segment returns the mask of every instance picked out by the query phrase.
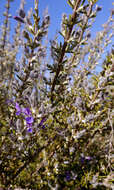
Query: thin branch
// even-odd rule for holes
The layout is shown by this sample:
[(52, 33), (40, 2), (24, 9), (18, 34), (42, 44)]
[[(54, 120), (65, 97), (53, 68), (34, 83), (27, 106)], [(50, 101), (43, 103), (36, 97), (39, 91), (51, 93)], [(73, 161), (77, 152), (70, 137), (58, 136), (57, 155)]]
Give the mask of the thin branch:
[(64, 41), (64, 42), (61, 53), (60, 58), (58, 62), (58, 67), (52, 83), (51, 94), (51, 101), (53, 104), (53, 92), (55, 88), (57, 78), (58, 78), (60, 72), (61, 64), (63, 60), (65, 53), (65, 52), (68, 42), (69, 39), (74, 25), (77, 14), (77, 10), (81, 2), (81, 0), (77, 0), (75, 5), (73, 13), (71, 17), (71, 23), (73, 24), (71, 24), (68, 32)]
[[(5, 48), (6, 40), (7, 34), (8, 20), (9, 12), (10, 4), (10, 0), (7, 0), (7, 4), (8, 2), (6, 9), (6, 18), (4, 23), (4, 27), (3, 38), (3, 43), (1, 47), (2, 51), (3, 52)], [(3, 79), (3, 72), (4, 68), (3, 67), (3, 63), (1, 63), (1, 74)]]
[[(93, 4), (90, 2), (89, 8), (85, 22), (83, 27), (82, 28), (79, 39), (78, 43), (78, 47), (76, 49), (80, 48), (79, 47), (79, 45), (83, 37), (83, 36), (85, 29), (86, 24), (87, 25), (90, 15), (92, 11)], [(73, 57), (71, 63), (73, 63), (76, 57), (77, 51), (74, 52), (76, 52)]]

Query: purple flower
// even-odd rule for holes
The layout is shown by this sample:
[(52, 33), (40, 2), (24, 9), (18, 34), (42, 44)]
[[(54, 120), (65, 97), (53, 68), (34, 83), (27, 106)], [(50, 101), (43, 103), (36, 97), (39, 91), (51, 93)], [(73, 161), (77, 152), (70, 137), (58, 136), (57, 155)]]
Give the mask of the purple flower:
[(29, 117), (27, 117), (25, 118), (27, 125), (28, 129), (27, 130), (28, 132), (32, 132), (32, 128), (31, 128), (33, 121), (34, 123), (34, 117), (33, 119), (32, 114), (29, 108), (23, 108), (23, 113)]
[(42, 129), (45, 129), (45, 125), (42, 125)]
[(85, 158), (83, 155), (81, 158), (81, 163), (84, 164)]
[(17, 111), (16, 110), (16, 115), (20, 115), (22, 111), (18, 103), (16, 101), (15, 107)]
[(68, 170), (66, 173), (66, 179), (68, 182), (71, 178), (70, 173)]
[(6, 102), (8, 104), (13, 104), (14, 103), (12, 99), (7, 99)]
[(31, 124), (35, 121), (34, 120), (32, 116), (30, 117), (25, 118), (27, 124)]
[(32, 132), (32, 128), (33, 118), (32, 117), (28, 117), (27, 119), (26, 117), (27, 127), (27, 131), (31, 133)]
[(32, 133), (32, 128), (30, 127), (28, 127), (27, 131), (30, 133)]
[[(15, 105), (16, 113), (17, 116), (21, 115), (19, 114), (24, 114), (24, 118), (26, 121), (27, 126), (27, 130), (28, 132), (32, 132), (32, 128), (31, 128), (34, 121), (34, 118), (32, 117), (32, 113), (30, 109), (28, 108), (21, 108), (18, 102), (15, 103), (11, 100), (7, 100), (7, 104), (11, 103)], [(12, 125), (12, 121), (11, 120), (10, 125)]]
[(30, 116), (31, 114), (31, 112), (29, 108), (23, 108), (22, 111), (24, 114)]

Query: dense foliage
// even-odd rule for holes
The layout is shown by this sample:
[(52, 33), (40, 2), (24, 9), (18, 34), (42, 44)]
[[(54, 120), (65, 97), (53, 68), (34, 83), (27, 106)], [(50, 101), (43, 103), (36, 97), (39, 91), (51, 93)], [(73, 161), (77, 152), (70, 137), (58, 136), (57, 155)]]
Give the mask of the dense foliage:
[[(25, 15), (24, 8), (25, 1), (22, 0), (20, 5), (19, 14), (13, 18), (15, 23), (17, 22), (13, 36), (13, 40), (10, 40), (10, 21), (11, 17), (10, 12), (10, 7), (11, 1), (7, 0), (6, 11), (4, 14), (4, 22), (1, 26), (0, 45), (0, 187), (4, 189), (14, 189), (18, 187), (25, 189), (52, 190), (71, 190), (108, 190), (113, 189), (113, 178), (112, 169), (113, 156), (112, 152), (113, 148), (113, 104), (114, 90), (113, 86), (114, 78), (114, 50), (112, 49), (106, 54), (108, 45), (112, 45), (111, 40), (113, 36), (113, 9), (107, 22), (103, 26), (103, 30), (97, 33), (94, 39), (91, 38), (91, 29), (93, 22), (101, 8), (97, 5), (95, 0), (68, 0), (68, 4), (72, 9), (72, 14), (68, 17), (64, 13), (62, 18), (61, 29), (59, 33), (64, 39), (60, 42), (56, 38), (50, 41), (50, 52), (51, 61), (48, 61), (47, 52), (48, 45), (47, 40), (48, 30), (50, 18), (46, 10), (42, 21), (39, 15), (38, 6), (38, 0), (35, 0), (34, 10), (30, 10)], [(97, 72), (99, 64), (102, 68), (101, 72)]]

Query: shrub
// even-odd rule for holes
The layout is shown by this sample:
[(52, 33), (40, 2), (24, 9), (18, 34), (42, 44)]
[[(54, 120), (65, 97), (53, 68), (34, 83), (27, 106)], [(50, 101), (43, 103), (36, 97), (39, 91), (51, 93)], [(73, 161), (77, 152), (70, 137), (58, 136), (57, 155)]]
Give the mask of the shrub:
[[(48, 31), (50, 20), (48, 13), (46, 12), (41, 22), (38, 12), (38, 0), (35, 1), (34, 12), (30, 10), (26, 15), (24, 11), (24, 0), (21, 1), (21, 8), (18, 15), (13, 18), (17, 23), (13, 40), (9, 40), (10, 33), (9, 22), (11, 17), (9, 14), (11, 0), (7, 0), (7, 3), (4, 22), (1, 32), (0, 47), (0, 186), (4, 189), (14, 189), (18, 187), (25, 189), (58, 189), (75, 189), (79, 190), (90, 189), (113, 189), (112, 180), (113, 175), (112, 170), (113, 123), (112, 119), (113, 115), (113, 90), (114, 54), (113, 49), (105, 55), (104, 62), (102, 56), (108, 45), (111, 41), (113, 34), (113, 13), (109, 18), (102, 31), (97, 33), (95, 39), (92, 39), (90, 31), (94, 19), (101, 8), (96, 6), (96, 1), (92, 0), (73, 0), (75, 1), (67, 0), (72, 9), (72, 14), (68, 17), (63, 13), (61, 28), (59, 35), (63, 36), (63, 41), (59, 43), (56, 38), (50, 42), (52, 63), (48, 63), (46, 55), (46, 46), (45, 41)], [(102, 71), (97, 73), (97, 66), (102, 60)], [(33, 21), (30, 20), (33, 15)]]

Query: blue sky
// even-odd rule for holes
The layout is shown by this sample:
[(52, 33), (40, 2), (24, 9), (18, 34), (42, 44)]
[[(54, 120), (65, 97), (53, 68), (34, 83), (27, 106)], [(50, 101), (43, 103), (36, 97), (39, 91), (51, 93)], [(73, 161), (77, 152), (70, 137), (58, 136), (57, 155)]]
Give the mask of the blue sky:
[[(47, 6), (48, 8), (49, 14), (51, 18), (51, 22), (49, 30), (49, 40), (54, 37), (56, 33), (60, 28), (62, 13), (66, 13), (69, 14), (73, 11), (72, 10), (67, 3), (67, 0), (39, 0), (39, 15), (42, 16), (43, 12), (43, 11)], [(106, 22), (110, 14), (110, 11), (112, 7), (113, 0), (98, 0), (98, 2), (97, 4), (102, 7), (102, 11), (98, 12), (98, 14), (95, 22), (93, 26), (92, 31), (92, 32), (94, 36), (97, 31), (101, 30), (101, 25)], [(11, 7), (10, 12), (12, 16), (16, 15), (20, 5), (21, 0), (13, 0), (15, 1), (11, 3)], [(4, 6), (6, 1), (4, 0), (0, 0), (0, 24), (3, 18), (2, 14), (4, 10)], [(30, 9), (32, 7), (33, 9), (34, 4), (34, 0), (26, 0), (25, 9), (26, 11)], [(12, 19), (11, 18), (12, 28), (13, 28), (16, 23), (16, 21)]]
[[(50, 24), (49, 31), (48, 40), (54, 39), (56, 33), (60, 30), (62, 14), (65, 13), (68, 15), (73, 12), (72, 11), (72, 10), (67, 3), (67, 0), (39, 0), (39, 14), (42, 18), (43, 13), (45, 8), (48, 8), (48, 11), (51, 18), (51, 22)], [(112, 0), (98, 0), (97, 4), (102, 7), (102, 11), (98, 12), (96, 19), (92, 27), (91, 33), (92, 37), (95, 37), (96, 33), (97, 32), (101, 30), (102, 30), (102, 24), (103, 24), (107, 21), (110, 14), (110, 10), (113, 8), (112, 4), (114, 1)], [(17, 15), (20, 7), (20, 4), (21, 0), (14, 0), (11, 4), (10, 14), (13, 16)], [(4, 7), (5, 5), (6, 0), (0, 0), (0, 26), (1, 26), (4, 16), (3, 18), (3, 13), (5, 9)], [(25, 8), (25, 12), (27, 12), (29, 9), (34, 7), (34, 1), (36, 0), (26, 0)], [(11, 27), (11, 36), (13, 35), (14, 29), (17, 23), (17, 21), (12, 18), (10, 19)], [(111, 45), (109, 45), (106, 51), (110, 49), (111, 47)], [(49, 50), (48, 48), (47, 52), (48, 56), (50, 55)], [(60, 34), (58, 37), (59, 41), (60, 40), (64, 38), (60, 38)], [(100, 71), (101, 66), (99, 64), (99, 66), (98, 70)], [(102, 55), (102, 59), (104, 59), (104, 56), (106, 55)], [(12, 39), (11, 37), (10, 39)]]
[[(39, 0), (40, 4), (41, 13), (45, 7), (48, 6), (49, 13), (51, 17), (51, 23), (50, 30), (52, 34), (51, 36), (55, 34), (55, 31), (60, 29), (60, 25), (61, 21), (62, 13), (68, 13), (66, 14), (72, 13), (72, 10), (67, 3), (67, 0)], [(92, 32), (93, 31), (95, 33), (100, 30), (101, 30), (101, 25), (106, 22), (110, 14), (110, 9), (112, 8), (112, 4), (114, 1), (112, 0), (98, 0), (98, 5), (102, 6), (102, 11), (99, 12), (97, 16), (96, 20), (94, 24)]]

